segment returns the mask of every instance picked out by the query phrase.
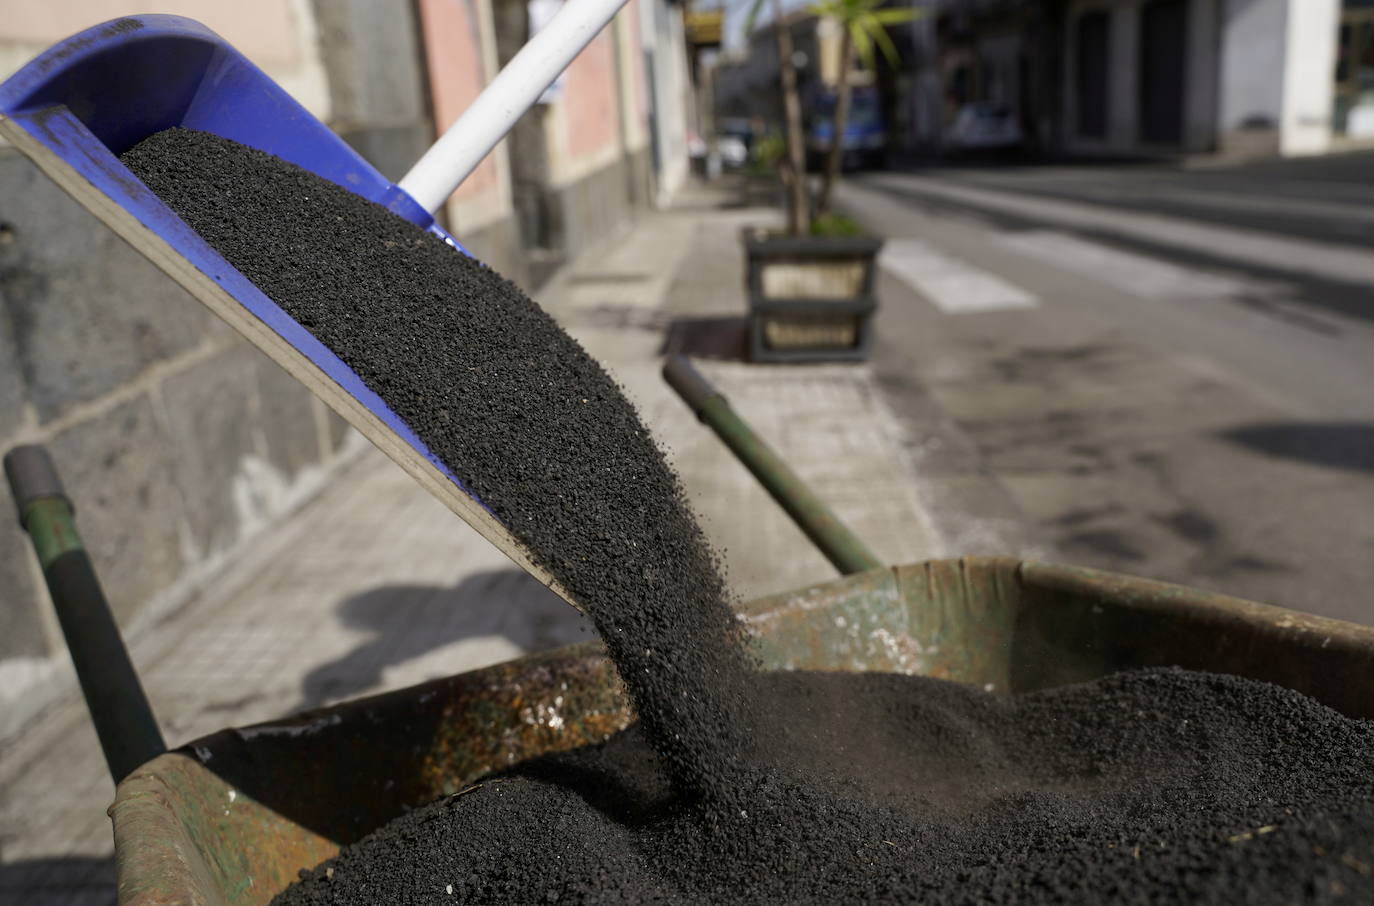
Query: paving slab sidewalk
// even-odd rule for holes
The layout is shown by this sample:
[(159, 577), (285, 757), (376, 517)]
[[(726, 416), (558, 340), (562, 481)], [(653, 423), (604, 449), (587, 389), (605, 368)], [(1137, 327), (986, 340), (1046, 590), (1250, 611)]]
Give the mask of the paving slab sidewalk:
[[(169, 744), (178, 745), (219, 728), (269, 719), (295, 710), (400, 687), (588, 637), (590, 630), (577, 614), (523, 573), (369, 446), (318, 497), (276, 528), (261, 535), (193, 601), (128, 641)], [(621, 382), (677, 467), (711, 540), (722, 549), (732, 589), (742, 599), (835, 578), (836, 573), (709, 431), (697, 422), (658, 376), (666, 340), (703, 324), (728, 336), (744, 309), (738, 228), (775, 219), (768, 209), (730, 209), (718, 191), (694, 186), (672, 209), (647, 215), (629, 232), (583, 256), (555, 277), (537, 297)], [(905, 451), (909, 448), (867, 365), (766, 367), (713, 358), (699, 367), (884, 560), (900, 563), (946, 553)], [(102, 904), (114, 902), (110, 826), (104, 811), (114, 792), (81, 700), (72, 693), (0, 750), (0, 904)]]

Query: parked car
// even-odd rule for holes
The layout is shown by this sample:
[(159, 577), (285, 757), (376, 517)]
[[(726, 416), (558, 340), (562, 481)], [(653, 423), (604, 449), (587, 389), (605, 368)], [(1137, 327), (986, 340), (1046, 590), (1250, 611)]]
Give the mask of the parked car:
[(735, 169), (745, 166), (749, 160), (749, 149), (745, 140), (738, 135), (724, 134), (717, 137), (716, 142), (716, 148), (722, 163), (726, 168)]
[(757, 137), (756, 124), (749, 119), (740, 117), (730, 117), (719, 120), (716, 125), (716, 144), (723, 163), (727, 168), (738, 168), (747, 165), (753, 152)]
[(1004, 105), (991, 102), (974, 102), (960, 108), (949, 131), (946, 147), (955, 152), (1007, 152), (1020, 150), (1024, 145), (1024, 136), (1015, 114)]

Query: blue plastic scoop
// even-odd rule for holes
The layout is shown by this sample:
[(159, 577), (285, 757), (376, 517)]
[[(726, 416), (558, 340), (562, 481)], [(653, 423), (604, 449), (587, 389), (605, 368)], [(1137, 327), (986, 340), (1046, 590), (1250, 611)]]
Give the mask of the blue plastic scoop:
[(386, 207), (462, 250), (431, 215), (540, 93), (623, 4), (625, 0), (570, 0), (565, 9), (522, 50), (401, 183), (395, 186), (227, 42), (200, 23), (176, 16), (150, 15), (119, 19), (87, 30), (53, 46), (0, 86), (0, 132), (77, 200), (318, 395), (515, 562), (563, 594), (543, 570), (533, 566), (514, 537), (423, 444), (411, 429), (345, 364), (220, 256), (120, 162), (118, 156), (152, 134), (175, 126), (206, 131), (273, 154)]
[(191, 20), (169, 16), (148, 16), (118, 20), (77, 34), (41, 55), (0, 87), (0, 130), (54, 179), (107, 223), (113, 211), (91, 205), (91, 189), (135, 220), (142, 235), (130, 236), (126, 217), (109, 224), (147, 254), (147, 243), (159, 243), (197, 270), (386, 424), (391, 431), (443, 470), (405, 424), (348, 367), (229, 264), (119, 161), (118, 156), (152, 134), (176, 126), (211, 132), (276, 155), (377, 202), (452, 242), (433, 219), (254, 65), (212, 31)]

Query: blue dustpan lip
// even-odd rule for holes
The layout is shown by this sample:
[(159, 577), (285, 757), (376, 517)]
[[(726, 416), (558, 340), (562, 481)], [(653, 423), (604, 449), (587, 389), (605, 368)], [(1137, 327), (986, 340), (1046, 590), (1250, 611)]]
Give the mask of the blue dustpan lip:
[(274, 154), (396, 212), (466, 253), (424, 210), (221, 37), (195, 19), (159, 14), (126, 17), (97, 25), (56, 44), (0, 85), (0, 115), (6, 116), (169, 245), (324, 372), (483, 508), (491, 512), (353, 370), (279, 307), (211, 247), (120, 162), (117, 155), (153, 133), (176, 126), (207, 131)]

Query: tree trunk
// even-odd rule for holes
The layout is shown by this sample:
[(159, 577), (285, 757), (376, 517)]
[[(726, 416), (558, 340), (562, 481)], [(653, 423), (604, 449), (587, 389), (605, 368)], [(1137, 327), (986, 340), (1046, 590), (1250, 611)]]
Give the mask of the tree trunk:
[(844, 140), (851, 100), (851, 87), (849, 83), (849, 72), (852, 64), (853, 44), (850, 30), (842, 24), (843, 28), (836, 104), (834, 108), (832, 138), (816, 213), (818, 217), (829, 213), (833, 189), (839, 178), (844, 155)]
[(777, 38), (783, 103), (789, 176), (785, 179), (788, 191), (788, 233), (801, 236), (809, 220), (809, 207), (805, 167), (805, 152), (801, 121), (801, 108), (793, 59), (794, 50), (790, 30), (785, 21), (781, 0), (771, 0)]

